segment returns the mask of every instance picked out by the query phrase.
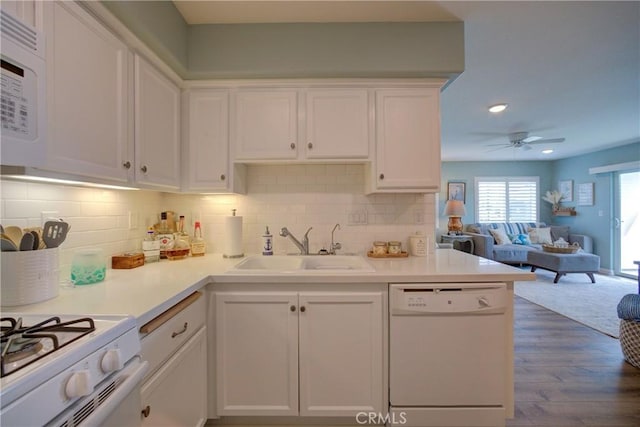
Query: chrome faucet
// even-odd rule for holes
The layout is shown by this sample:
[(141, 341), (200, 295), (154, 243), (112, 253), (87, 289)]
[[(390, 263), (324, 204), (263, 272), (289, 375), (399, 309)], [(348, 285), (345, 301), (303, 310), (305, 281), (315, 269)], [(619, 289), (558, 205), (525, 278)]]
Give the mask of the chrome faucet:
[(309, 255), (309, 242), (308, 235), (312, 228), (311, 226), (306, 232), (303, 239), (302, 243), (292, 235), (286, 227), (283, 227), (280, 231), (279, 235), (283, 237), (289, 237), (299, 250), (301, 255)]
[(340, 225), (338, 222), (334, 227), (331, 233), (331, 244), (329, 252), (329, 254), (334, 255), (336, 254), (336, 250), (338, 250), (342, 248), (341, 244), (337, 242), (334, 243), (334, 233), (336, 229), (340, 230)]

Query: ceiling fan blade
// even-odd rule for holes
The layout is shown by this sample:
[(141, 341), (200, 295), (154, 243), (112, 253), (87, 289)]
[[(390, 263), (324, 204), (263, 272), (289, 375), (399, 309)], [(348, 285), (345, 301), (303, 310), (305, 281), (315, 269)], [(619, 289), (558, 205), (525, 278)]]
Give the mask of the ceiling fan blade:
[(536, 136), (530, 136), (522, 139), (522, 142), (527, 143), (529, 143), (543, 139), (542, 137)]
[(530, 144), (537, 144), (556, 143), (560, 143), (565, 141), (565, 138), (554, 138), (550, 139), (542, 139), (527, 143)]
[(491, 152), (500, 150), (508, 148), (511, 148), (511, 145), (504, 145), (501, 147), (496, 148), (489, 150), (485, 151), (487, 152)]
[(487, 144), (484, 146), (503, 146), (507, 147), (512, 145), (510, 144), (500, 143), (498, 144)]

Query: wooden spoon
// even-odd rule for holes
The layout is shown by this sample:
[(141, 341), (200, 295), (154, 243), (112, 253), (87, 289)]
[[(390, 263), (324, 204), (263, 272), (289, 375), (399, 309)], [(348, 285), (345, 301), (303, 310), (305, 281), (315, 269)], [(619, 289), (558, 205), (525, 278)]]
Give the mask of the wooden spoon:
[(6, 227), (5, 228), (5, 235), (13, 242), (17, 249), (18, 246), (19, 247), (23, 234), (23, 232), (21, 228), (17, 226), (8, 226)]

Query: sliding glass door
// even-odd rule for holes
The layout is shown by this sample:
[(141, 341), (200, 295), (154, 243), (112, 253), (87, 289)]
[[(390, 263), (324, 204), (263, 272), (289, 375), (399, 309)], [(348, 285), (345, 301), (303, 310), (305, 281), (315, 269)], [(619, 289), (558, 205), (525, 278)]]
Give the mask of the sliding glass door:
[(637, 277), (638, 271), (638, 266), (632, 263), (640, 260), (640, 171), (617, 172), (616, 186), (616, 208), (617, 214), (615, 219), (616, 239), (616, 274), (631, 277)]

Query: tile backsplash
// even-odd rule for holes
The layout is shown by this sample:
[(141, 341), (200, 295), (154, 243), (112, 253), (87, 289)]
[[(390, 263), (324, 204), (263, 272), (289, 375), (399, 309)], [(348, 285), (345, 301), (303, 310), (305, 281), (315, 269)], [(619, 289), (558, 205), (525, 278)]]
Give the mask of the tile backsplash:
[(0, 182), (1, 203), (0, 222), (4, 225), (15, 225), (26, 227), (42, 225), (42, 212), (65, 219), (72, 226), (67, 240), (61, 247), (61, 273), (67, 276), (71, 259), (76, 248), (101, 247), (110, 255), (140, 248), (147, 227), (158, 221), (158, 212), (165, 210), (172, 210), (178, 215), (185, 215), (188, 231), (192, 233), (194, 220), (201, 221), (207, 244), (207, 252), (221, 252), (224, 232), (224, 219), (236, 208), (238, 215), (243, 217), (243, 241), (245, 254), (260, 252), (265, 225), (269, 227), (274, 237), (274, 250), (275, 254), (297, 252), (295, 246), (288, 240), (277, 235), (280, 228), (285, 226), (300, 239), (309, 226), (314, 228), (309, 234), (311, 252), (330, 247), (331, 231), (337, 222), (342, 226), (335, 232), (335, 240), (342, 243), (342, 252), (364, 254), (374, 240), (401, 240), (406, 247), (408, 235), (421, 231), (433, 240), (437, 215), (434, 194), (393, 194), (363, 195), (364, 181), (364, 165), (313, 165), (252, 165), (247, 168), (247, 195), (202, 195), (176, 194), (147, 191), (108, 190), (21, 182), (4, 180)]

